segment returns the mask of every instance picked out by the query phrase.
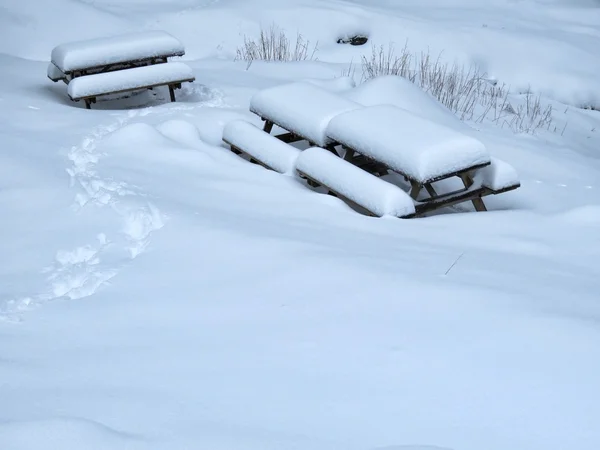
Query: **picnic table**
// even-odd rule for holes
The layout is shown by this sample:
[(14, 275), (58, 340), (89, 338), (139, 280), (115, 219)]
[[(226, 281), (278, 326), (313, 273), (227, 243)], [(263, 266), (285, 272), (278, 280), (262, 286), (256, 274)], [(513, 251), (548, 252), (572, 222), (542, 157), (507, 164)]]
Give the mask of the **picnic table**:
[[(305, 82), (297, 82), (277, 86), (260, 91), (252, 96), (249, 109), (264, 121), (263, 129), (238, 126), (227, 128), (223, 139), (236, 153), (250, 155), (252, 160), (281, 172), (293, 162), (297, 174), (314, 187), (325, 187), (326, 191), (360, 207), (371, 215), (379, 216), (388, 214), (400, 217), (417, 217), (444, 207), (470, 201), (477, 212), (487, 210), (482, 197), (499, 194), (518, 188), (520, 184), (515, 170), (507, 163), (491, 156), (484, 145), (478, 140), (452, 128), (435, 122), (399, 107), (383, 104), (364, 106), (345, 97)], [(282, 129), (284, 133), (272, 134), (272, 138), (287, 144), (303, 140), (312, 147), (295, 156), (294, 152), (281, 150), (281, 144), (270, 143), (261, 135), (270, 135), (276, 127)], [(434, 184), (455, 178), (461, 181), (461, 188), (439, 193)], [(392, 173), (399, 175), (408, 183), (408, 188), (399, 193), (400, 187), (380, 178)], [(236, 129), (244, 132), (236, 134)]]
[(171, 101), (175, 101), (174, 89), (180, 89), (183, 82), (193, 82), (195, 78), (191, 69), (182, 62), (169, 62), (169, 58), (182, 56), (186, 53), (181, 42), (171, 35), (163, 31), (146, 31), (61, 44), (53, 49), (47, 71), (48, 78), (54, 82), (63, 81), (68, 85), (68, 94), (72, 101), (84, 100), (87, 110), (101, 96), (145, 89), (150, 89), (160, 86), (168, 86)]

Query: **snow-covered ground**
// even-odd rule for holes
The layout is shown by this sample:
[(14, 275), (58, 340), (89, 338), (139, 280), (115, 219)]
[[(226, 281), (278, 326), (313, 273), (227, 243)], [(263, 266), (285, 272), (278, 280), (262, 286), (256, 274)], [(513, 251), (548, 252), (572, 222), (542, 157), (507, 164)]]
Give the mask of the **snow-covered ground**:
[[(600, 104), (600, 5), (597, 1), (353, 0), (79, 0), (9, 0), (0, 7), (0, 450), (179, 449), (598, 450), (600, 442), (600, 112), (578, 107)], [(335, 44), (341, 34), (366, 32), (374, 45), (408, 44), (413, 51), (443, 52), (444, 58), (482, 65), (498, 81), (511, 86), (515, 102), (527, 87), (553, 107), (553, 129), (520, 135), (491, 121), (468, 123), (467, 132), (481, 140), (492, 154), (514, 165), (521, 178), (521, 189), (486, 199), (490, 212), (473, 214), (466, 205), (420, 220), (362, 217), (336, 198), (315, 194), (295, 179), (246, 162), (220, 145), (224, 125), (237, 118), (260, 122), (248, 112), (249, 99), (257, 90), (288, 80), (333, 79), (372, 49)], [(45, 78), (51, 48), (71, 39), (162, 28), (183, 41), (196, 81), (177, 92), (178, 103), (168, 103), (166, 88), (96, 105), (90, 110), (68, 100), (65, 85)], [(318, 43), (317, 62), (275, 63), (233, 61), (242, 39), (273, 23)]]

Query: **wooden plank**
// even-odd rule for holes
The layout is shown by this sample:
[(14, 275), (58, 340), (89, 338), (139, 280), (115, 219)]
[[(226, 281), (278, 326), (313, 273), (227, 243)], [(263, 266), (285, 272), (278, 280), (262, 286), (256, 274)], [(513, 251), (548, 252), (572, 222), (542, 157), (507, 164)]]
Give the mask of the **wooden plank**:
[(288, 133), (284, 133), (277, 135), (273, 136), (275, 137), (283, 142), (288, 143), (298, 142), (299, 141), (303, 140), (305, 139), (291, 132), (286, 132)]
[[(485, 204), (482, 199), (479, 197), (471, 200), (474, 207), (476, 211), (481, 212), (487, 211)], [(468, 172), (466, 172), (459, 175), (466, 189), (468, 189), (472, 186), (474, 182), (472, 178)]]
[(415, 217), (421, 216), (427, 213), (432, 212), (441, 208), (450, 206), (467, 201), (477, 199), (481, 200), (482, 196), (493, 194), (493, 192), (487, 188), (483, 187), (479, 187), (479, 188), (467, 190), (452, 195), (448, 195), (424, 202), (418, 202), (414, 205), (416, 210)]
[(421, 190), (422, 186), (414, 180), (410, 180), (411, 186), (410, 194), (409, 194), (412, 199), (416, 201)]
[(427, 183), (424, 185), (431, 198), (439, 197), (438, 196), (438, 195), (431, 183)]
[[(183, 56), (186, 53), (183, 51), (165, 54), (155, 55), (139, 59), (135, 59), (113, 63), (84, 67), (68, 71), (63, 71), (64, 75), (73, 75), (73, 77), (100, 71), (108, 67), (123, 65), (139, 66), (141, 64), (146, 65), (154, 61), (157, 63), (166, 63), (169, 57)], [(62, 69), (56, 64), (55, 65), (62, 71)], [(120, 69), (113, 69), (116, 70), (120, 70), (124, 67)]]

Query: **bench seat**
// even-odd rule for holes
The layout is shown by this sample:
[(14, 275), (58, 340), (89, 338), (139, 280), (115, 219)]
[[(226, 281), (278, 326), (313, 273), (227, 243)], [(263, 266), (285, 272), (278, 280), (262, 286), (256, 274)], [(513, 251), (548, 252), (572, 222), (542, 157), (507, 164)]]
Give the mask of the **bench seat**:
[(223, 134), (223, 141), (231, 146), (231, 150), (237, 153), (244, 153), (250, 157), (251, 161), (255, 161), (267, 168), (282, 173), (293, 173), (296, 160), (301, 151), (298, 149), (281, 141), (275, 137), (266, 133), (252, 124), (242, 120), (235, 120), (230, 122), (224, 127)]
[(75, 78), (68, 85), (68, 94), (72, 101), (86, 100), (86, 106), (95, 101), (96, 97), (104, 95), (121, 93), (135, 90), (167, 85), (170, 87), (171, 101), (175, 101), (173, 89), (180, 87), (182, 82), (191, 82), (195, 80), (192, 69), (184, 63), (178, 62), (171, 63), (161, 64), (139, 67)]
[(400, 188), (377, 177), (336, 156), (329, 151), (318, 147), (312, 147), (301, 152), (296, 161), (296, 170), (300, 176), (309, 180), (313, 186), (323, 186), (331, 192), (367, 211), (370, 215), (377, 216), (412, 217), (415, 213), (414, 202), (410, 196)]

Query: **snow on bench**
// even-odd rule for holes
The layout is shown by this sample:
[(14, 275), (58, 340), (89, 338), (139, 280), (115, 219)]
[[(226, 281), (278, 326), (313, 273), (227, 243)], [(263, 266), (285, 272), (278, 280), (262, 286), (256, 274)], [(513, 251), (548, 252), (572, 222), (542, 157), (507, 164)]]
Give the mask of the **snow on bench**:
[(74, 71), (128, 62), (147, 60), (158, 58), (166, 60), (167, 57), (180, 56), (185, 53), (182, 43), (171, 35), (163, 31), (147, 31), (67, 43), (59, 45), (52, 50), (51, 61), (65, 74), (69, 74)]
[(300, 153), (296, 162), (296, 169), (299, 174), (323, 186), (342, 197), (360, 206), (376, 216), (386, 216), (405, 217), (414, 215), (415, 211), (414, 202), (402, 189), (368, 173), (333, 154), (329, 151), (318, 147), (312, 147)]
[(171, 92), (171, 100), (174, 101), (172, 86), (185, 82), (192, 82), (195, 78), (191, 68), (182, 62), (175, 62), (164, 64), (152, 65), (104, 73), (100, 73), (76, 78), (71, 81), (68, 86), (68, 96), (75, 101), (107, 94), (111, 94), (164, 85), (169, 85)]
[(275, 137), (266, 133), (252, 124), (242, 120), (235, 120), (226, 124), (223, 131), (223, 141), (230, 145), (234, 151), (241, 151), (268, 168), (281, 173), (292, 173), (294, 169), (296, 160), (301, 151), (294, 147), (281, 141)]
[(331, 142), (325, 132), (327, 125), (332, 118), (339, 114), (356, 109), (362, 106), (336, 94), (312, 84), (303, 82), (297, 82), (265, 89), (258, 92), (252, 97), (250, 104), (250, 110), (262, 118), (275, 124), (307, 140), (314, 145), (325, 146)]
[(47, 70), (47, 77), (51, 80), (55, 82), (62, 80), (66, 80), (66, 75), (53, 63), (51, 61), (48, 65)]
[(482, 142), (457, 131), (415, 115), (403, 109), (388, 105), (379, 105), (359, 109), (343, 113), (331, 119), (326, 129), (326, 133), (329, 138), (360, 154), (384, 164), (389, 168), (420, 184), (428, 183), (454, 175), (459, 172), (484, 166), (490, 164), (490, 156)]
[(518, 188), (520, 185), (520, 181), (516, 170), (509, 164), (497, 158), (493, 157), (491, 159), (491, 164), (476, 171), (473, 178), (475, 184), (479, 184), (489, 189), (495, 193), (503, 192)]

